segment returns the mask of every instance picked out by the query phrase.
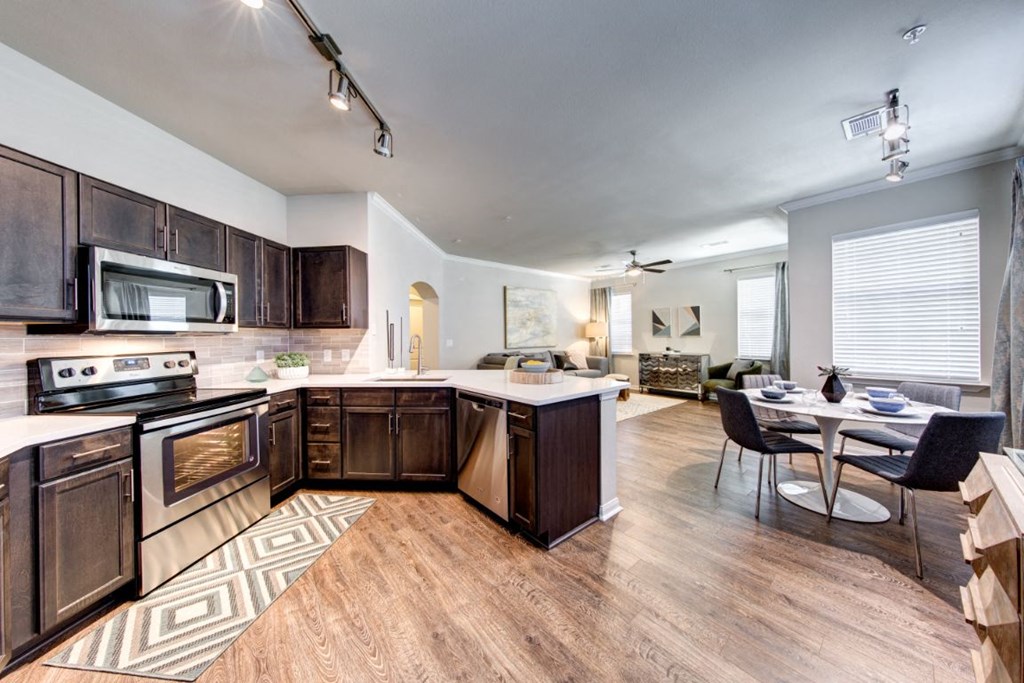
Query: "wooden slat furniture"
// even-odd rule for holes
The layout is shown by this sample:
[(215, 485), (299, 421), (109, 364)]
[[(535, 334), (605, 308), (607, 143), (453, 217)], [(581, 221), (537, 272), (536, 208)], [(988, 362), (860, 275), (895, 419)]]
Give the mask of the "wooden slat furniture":
[(1022, 548), (1021, 539), (1024, 534), (1024, 476), (1008, 457), (992, 454), (981, 454), (979, 461), (966, 480), (960, 484), (961, 495), (969, 510), (967, 529), (959, 539), (965, 560), (973, 567), (973, 577), (960, 590), (965, 620), (974, 626), (982, 646), (971, 652), (976, 681), (1018, 683), (1024, 679), (1024, 662), (1022, 636)]
[(708, 369), (711, 358), (706, 354), (693, 355), (670, 353), (640, 353), (639, 358), (639, 382), (641, 389), (678, 392), (692, 395), (700, 399), (702, 390), (702, 383), (708, 379)]

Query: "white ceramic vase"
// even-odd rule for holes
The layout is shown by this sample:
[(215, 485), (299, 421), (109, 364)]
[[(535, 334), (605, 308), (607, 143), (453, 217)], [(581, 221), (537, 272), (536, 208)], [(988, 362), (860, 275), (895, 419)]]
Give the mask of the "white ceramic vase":
[(292, 380), (290, 379), (301, 379), (307, 377), (309, 374), (309, 366), (302, 366), (300, 367), (290, 367), (284, 368), (280, 367), (276, 368), (277, 377), (280, 379)]

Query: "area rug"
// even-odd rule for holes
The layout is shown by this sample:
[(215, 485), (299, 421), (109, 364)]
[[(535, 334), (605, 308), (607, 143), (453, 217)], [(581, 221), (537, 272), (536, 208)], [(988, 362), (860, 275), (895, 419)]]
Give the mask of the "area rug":
[(628, 400), (616, 402), (617, 410), (616, 421), (618, 422), (635, 417), (686, 403), (686, 400), (666, 396), (647, 394), (642, 394), (638, 392), (633, 392)]
[(255, 619), (323, 554), (375, 502), (372, 498), (302, 493), (153, 592), (99, 626), (46, 662), (50, 666), (126, 674), (170, 680), (194, 681)]

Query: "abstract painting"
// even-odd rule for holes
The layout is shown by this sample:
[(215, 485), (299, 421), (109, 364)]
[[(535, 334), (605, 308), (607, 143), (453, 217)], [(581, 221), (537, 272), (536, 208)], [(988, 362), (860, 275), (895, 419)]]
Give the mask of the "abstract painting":
[(657, 308), (652, 310), (652, 335), (655, 337), (672, 337), (671, 320), (671, 308), (665, 308)]
[(510, 349), (547, 347), (555, 347), (557, 342), (556, 334), (557, 298), (555, 291), (529, 288), (505, 286), (505, 348)]
[(687, 306), (678, 308), (678, 317), (680, 332), (680, 336), (701, 336), (701, 325), (700, 306)]

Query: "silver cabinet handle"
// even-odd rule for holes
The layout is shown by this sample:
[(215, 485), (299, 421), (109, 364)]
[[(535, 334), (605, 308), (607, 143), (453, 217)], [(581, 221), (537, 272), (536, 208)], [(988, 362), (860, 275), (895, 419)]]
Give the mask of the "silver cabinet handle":
[(269, 439), (271, 447), (272, 446), (276, 445), (276, 425), (271, 423), (270, 428)]
[(123, 497), (128, 499), (132, 502), (134, 502), (134, 469), (124, 475), (124, 480), (126, 489)]
[(525, 414), (512, 411), (509, 411), (508, 416), (519, 419), (528, 419), (531, 417), (529, 414)]
[(392, 413), (388, 413), (388, 424), (389, 434), (395, 433), (394, 424), (394, 416)]
[(348, 323), (347, 303), (343, 302), (342, 301), (341, 308), (342, 323)]
[(174, 243), (173, 252), (178, 255), (179, 251), (179, 230), (175, 229), (173, 232), (173, 237)]
[(310, 460), (309, 462), (310, 464), (319, 465), (328, 465), (332, 464), (332, 460)]
[(400, 415), (396, 414), (395, 417), (395, 435), (399, 434), (400, 430)]
[(295, 407), (295, 401), (289, 401), (287, 402), (280, 403), (275, 406), (276, 410), (290, 409)]
[(308, 426), (315, 429), (326, 429), (331, 427), (331, 424), (327, 423), (312, 423)]
[(106, 446), (75, 454), (71, 455), (72, 459), (77, 459), (91, 455), (109, 450), (120, 447), (122, 444), (114, 444)]

